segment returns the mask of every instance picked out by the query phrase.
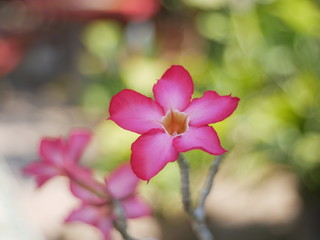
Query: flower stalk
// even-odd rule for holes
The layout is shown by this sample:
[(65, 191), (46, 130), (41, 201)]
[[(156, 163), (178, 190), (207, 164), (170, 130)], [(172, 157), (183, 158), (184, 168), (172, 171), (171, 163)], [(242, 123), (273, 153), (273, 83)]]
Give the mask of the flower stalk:
[[(121, 206), (121, 202), (115, 199), (114, 198), (113, 203), (115, 218), (113, 221), (113, 225), (115, 229), (119, 232), (124, 240), (142, 240), (142, 239), (133, 238), (133, 237), (128, 234), (127, 229), (127, 219), (125, 215), (125, 212), (122, 205)], [(158, 240), (155, 238), (146, 238), (144, 240)]]
[(199, 198), (197, 209), (204, 209), (204, 207), (205, 201), (209, 194), (213, 186), (214, 180), (214, 179), (219, 168), (220, 164), (222, 160), (222, 155), (220, 155), (216, 157), (216, 158), (212, 163), (209, 170), (205, 184), (203, 187), (201, 192)]
[(189, 177), (189, 164), (181, 154), (179, 154), (178, 162), (181, 176), (181, 186), (182, 200), (185, 212), (189, 215), (192, 221), (192, 227), (194, 231), (200, 240), (215, 240), (205, 220), (206, 217), (204, 205), (207, 198), (212, 188), (214, 179), (217, 172), (220, 164), (222, 160), (222, 156), (221, 155), (216, 158), (211, 165), (208, 173), (206, 181), (200, 193), (198, 201), (196, 208), (193, 208), (191, 199)]
[(115, 199), (113, 199), (112, 203), (113, 203), (115, 218), (113, 221), (113, 225), (116, 230), (120, 233), (124, 240), (139, 240), (130, 236), (127, 231), (127, 221), (123, 207), (119, 201)]
[(184, 158), (182, 154), (179, 154), (178, 161), (180, 171), (181, 179), (181, 189), (183, 206), (186, 213), (188, 213), (192, 218), (194, 217), (194, 213), (191, 201), (190, 194), (190, 186), (189, 181), (190, 183), (189, 174), (189, 165), (187, 161)]

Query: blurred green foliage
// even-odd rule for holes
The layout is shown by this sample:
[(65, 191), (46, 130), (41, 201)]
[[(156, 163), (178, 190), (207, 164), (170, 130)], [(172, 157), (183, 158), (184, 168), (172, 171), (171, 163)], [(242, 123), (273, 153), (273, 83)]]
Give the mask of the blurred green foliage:
[[(226, 160), (231, 177), (240, 177), (262, 168), (271, 170), (275, 167), (288, 167), (297, 174), (303, 185), (312, 192), (320, 193), (320, 64), (320, 12), (319, 3), (309, 0), (294, 1), (290, 0), (248, 0), (244, 1), (210, 0), (185, 0), (181, 1), (164, 1), (163, 10), (153, 19), (147, 22), (135, 22), (122, 25), (112, 20), (104, 21), (100, 20), (89, 23), (83, 32), (82, 40), (85, 48), (78, 58), (79, 72), (87, 79), (82, 104), (94, 118), (100, 116), (106, 117), (109, 102), (112, 96), (123, 88), (129, 88), (152, 97), (152, 86), (167, 68), (172, 64), (182, 64), (190, 71), (195, 83), (195, 97), (200, 97), (205, 90), (215, 90), (221, 94), (231, 94), (241, 98), (239, 107), (231, 117), (220, 123), (212, 125), (218, 132), (224, 147), (229, 150)], [(110, 121), (103, 120), (95, 129), (102, 154), (96, 164), (96, 168), (109, 170), (120, 162), (128, 161), (130, 156), (130, 144), (139, 136), (122, 129)], [(151, 181), (158, 188), (148, 188), (153, 194), (153, 201), (160, 201), (158, 189), (164, 189), (176, 199), (179, 178), (176, 163), (171, 163)], [(195, 175), (207, 168), (213, 157), (200, 151), (192, 151), (186, 154)], [(166, 204), (171, 204), (166, 197)]]

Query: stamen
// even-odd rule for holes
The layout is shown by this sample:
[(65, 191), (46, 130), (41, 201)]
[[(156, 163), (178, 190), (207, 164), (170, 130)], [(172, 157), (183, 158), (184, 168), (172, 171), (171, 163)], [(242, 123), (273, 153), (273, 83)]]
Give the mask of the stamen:
[(162, 122), (163, 126), (167, 133), (173, 136), (181, 134), (185, 132), (188, 128), (188, 116), (184, 113), (176, 111), (170, 110), (167, 114), (163, 119)]

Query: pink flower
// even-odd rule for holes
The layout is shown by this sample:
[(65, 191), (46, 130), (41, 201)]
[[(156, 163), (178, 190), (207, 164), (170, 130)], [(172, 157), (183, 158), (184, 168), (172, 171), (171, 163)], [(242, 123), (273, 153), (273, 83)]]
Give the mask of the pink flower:
[(17, 39), (0, 37), (0, 77), (5, 76), (16, 68), (20, 62), (22, 58), (23, 53), (23, 49), (22, 45)]
[(82, 200), (80, 207), (76, 209), (66, 218), (66, 222), (80, 221), (98, 228), (102, 233), (105, 240), (111, 239), (110, 237), (110, 233), (113, 227), (113, 222), (117, 219), (117, 215), (114, 212), (118, 210), (114, 206), (115, 201), (118, 201), (122, 207), (126, 218), (136, 218), (151, 214), (150, 213), (150, 208), (136, 195), (136, 190), (139, 179), (134, 175), (129, 165), (122, 165), (105, 180), (105, 185), (94, 180), (91, 174), (82, 174), (82, 177), (77, 176), (76, 181), (71, 179), (71, 192), (77, 197)]
[(153, 87), (154, 100), (132, 90), (123, 90), (114, 96), (111, 101), (109, 111), (110, 115), (110, 119), (123, 128), (137, 133), (142, 134), (132, 145), (131, 165), (134, 172), (138, 177), (144, 180), (149, 180), (165, 167), (168, 162), (172, 162), (176, 160), (180, 152), (185, 152), (194, 149), (200, 149), (214, 155), (219, 155), (227, 151), (221, 147), (216, 131), (207, 124), (215, 123), (223, 120), (232, 114), (237, 107), (239, 98), (229, 96), (220, 96), (214, 91), (206, 91), (201, 98), (191, 99), (194, 89), (192, 79), (189, 73), (181, 66), (171, 66), (164, 74)]
[(78, 129), (73, 131), (70, 135), (69, 139), (57, 138), (44, 138), (41, 140), (39, 153), (41, 160), (37, 162), (33, 162), (23, 169), (24, 173), (35, 176), (37, 182), (38, 188), (54, 176), (65, 176), (69, 174), (74, 171), (80, 173), (86, 174), (89, 170), (79, 166), (78, 163), (84, 149), (88, 143), (90, 139), (92, 134), (87, 130), (82, 130)]

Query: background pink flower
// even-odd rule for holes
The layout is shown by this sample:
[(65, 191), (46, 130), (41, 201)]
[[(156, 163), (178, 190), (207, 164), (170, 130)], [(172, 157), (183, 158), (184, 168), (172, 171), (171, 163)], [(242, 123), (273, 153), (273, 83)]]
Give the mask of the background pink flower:
[(74, 19), (85, 20), (107, 18), (115, 18), (129, 20), (145, 20), (150, 18), (158, 12), (160, 8), (160, 2), (157, 0), (116, 0), (112, 1), (98, 0), (57, 0), (53, 1), (49, 0), (35, 0), (31, 1), (27, 1), (25, 5), (33, 10), (37, 11), (43, 14), (44, 17), (52, 17), (54, 16), (58, 19), (70, 18)]
[(123, 128), (137, 133), (142, 134), (132, 145), (131, 165), (134, 172), (138, 177), (144, 180), (149, 180), (159, 172), (169, 162), (175, 161), (178, 157), (179, 152), (185, 152), (194, 149), (199, 149), (214, 155), (219, 155), (227, 151), (222, 148), (216, 132), (209, 124), (218, 122), (223, 120), (232, 114), (237, 107), (239, 98), (229, 96), (221, 96), (213, 91), (206, 91), (201, 98), (191, 99), (194, 89), (193, 81), (189, 73), (181, 66), (171, 66), (164, 74), (153, 87), (154, 100), (132, 90), (124, 90), (113, 96), (109, 107), (110, 119)]
[(0, 36), (0, 77), (2, 77), (6, 75), (16, 68), (20, 62), (23, 54), (23, 48), (21, 42), (13, 38), (5, 37)]
[(110, 233), (113, 228), (114, 221), (118, 221), (119, 216), (115, 213), (121, 209), (123, 213), (123, 221), (127, 218), (138, 218), (146, 215), (150, 215), (151, 211), (149, 206), (138, 197), (136, 191), (139, 180), (132, 171), (129, 164), (123, 165), (118, 168), (102, 183), (95, 179), (91, 169), (79, 165), (78, 162), (83, 151), (90, 139), (92, 134), (88, 130), (73, 130), (68, 139), (58, 138), (42, 138), (40, 145), (40, 153), (41, 160), (33, 163), (24, 168), (24, 172), (35, 177), (39, 187), (54, 176), (66, 176), (70, 182), (70, 190), (73, 195), (82, 201), (77, 209), (73, 210), (65, 220), (67, 222), (80, 221), (98, 228), (102, 233), (105, 240), (110, 239)]
[(110, 233), (113, 227), (113, 223), (118, 217), (115, 212), (119, 210), (115, 203), (117, 201), (122, 209), (125, 218), (136, 218), (148, 215), (150, 215), (151, 211), (148, 205), (141, 200), (137, 195), (136, 190), (139, 180), (132, 172), (130, 165), (126, 164), (116, 169), (105, 181), (105, 185), (93, 179), (91, 174), (86, 174), (81, 176), (83, 177), (79, 183), (79, 178), (75, 181), (71, 179), (71, 190), (74, 195), (81, 200), (80, 206), (76, 209), (66, 218), (66, 222), (80, 221), (98, 228), (102, 233), (105, 240), (110, 239)]
[(37, 162), (33, 162), (27, 166), (23, 169), (24, 173), (28, 175), (35, 176), (36, 181), (38, 186), (39, 187), (54, 176), (63, 176), (67, 175), (72, 171), (84, 174), (90, 170), (82, 167), (77, 164), (85, 148), (90, 140), (92, 134), (89, 130), (77, 129), (72, 131), (68, 139), (65, 139), (61, 137), (57, 138), (43, 138), (40, 143), (39, 154), (41, 159)]

